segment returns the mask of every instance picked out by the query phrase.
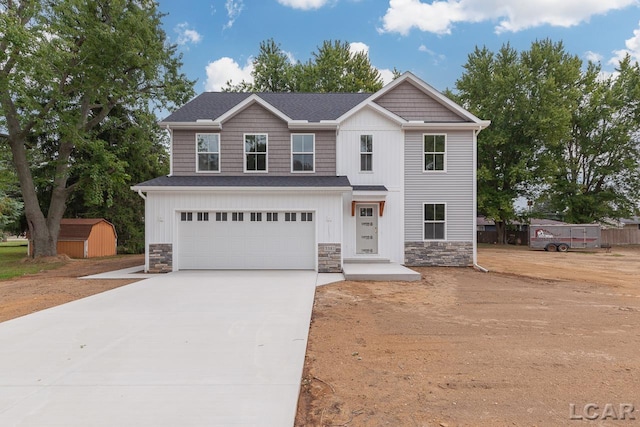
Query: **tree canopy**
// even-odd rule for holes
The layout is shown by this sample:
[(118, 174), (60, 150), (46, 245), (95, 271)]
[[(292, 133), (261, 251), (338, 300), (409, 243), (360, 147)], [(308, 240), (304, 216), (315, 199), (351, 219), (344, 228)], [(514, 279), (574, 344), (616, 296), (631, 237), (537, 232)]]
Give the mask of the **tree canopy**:
[[(0, 127), (6, 129), (14, 167), (18, 177), (28, 226), (33, 240), (35, 256), (55, 255), (60, 220), (65, 211), (68, 198), (80, 187), (89, 194), (89, 202), (111, 204), (114, 187), (126, 181), (125, 160), (112, 151), (99, 134), (114, 109), (119, 106), (146, 112), (156, 106), (165, 108), (186, 102), (191, 96), (193, 83), (180, 73), (181, 62), (174, 46), (170, 46), (161, 27), (161, 15), (155, 2), (148, 0), (68, 0), (56, 2), (42, 0), (4, 1), (0, 1), (0, 26), (4, 34), (0, 44)], [(7, 143), (2, 143), (1, 149), (7, 149)]]
[(463, 75), (456, 82), (456, 100), (479, 117), (490, 119), (493, 123), (478, 136), (478, 211), (496, 221), (499, 232), (503, 232), (505, 224), (516, 218), (515, 202), (519, 198), (533, 199), (553, 208), (557, 215), (568, 221), (588, 222), (628, 215), (638, 200), (638, 112), (638, 66), (630, 64), (628, 59), (622, 62), (618, 76), (602, 79), (599, 67), (589, 63), (585, 71), (579, 58), (566, 52), (562, 43), (544, 40), (533, 42), (529, 50), (518, 52), (507, 43), (497, 53), (478, 47), (468, 58)]
[(253, 83), (244, 81), (237, 85), (232, 85), (229, 81), (223, 91), (274, 92), (375, 92), (383, 86), (383, 82), (379, 72), (370, 63), (368, 56), (365, 52), (351, 52), (349, 43), (340, 41), (324, 41), (317, 51), (312, 53), (312, 58), (304, 63), (291, 61), (289, 57), (273, 39), (269, 39), (260, 43), (259, 54), (254, 58), (252, 75)]

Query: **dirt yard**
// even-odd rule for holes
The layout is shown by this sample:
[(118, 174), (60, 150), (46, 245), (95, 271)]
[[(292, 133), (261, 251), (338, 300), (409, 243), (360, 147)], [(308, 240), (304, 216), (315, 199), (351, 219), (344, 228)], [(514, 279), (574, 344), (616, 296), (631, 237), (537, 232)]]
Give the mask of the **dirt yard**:
[(340, 282), (317, 289), (296, 426), (488, 426), (635, 425), (640, 420), (640, 248), (613, 249), (611, 253), (545, 253), (510, 246), (506, 248), (482, 247), (479, 253), (479, 263), (492, 271), (486, 274), (470, 269), (446, 268), (419, 268), (424, 279), (418, 283)]
[(131, 255), (114, 257), (78, 260), (69, 260), (65, 265), (58, 269), (7, 280), (0, 280), (0, 322), (65, 303), (71, 301), (118, 287), (134, 282), (136, 280), (94, 280), (78, 279), (78, 277), (110, 271), (137, 266), (144, 264), (144, 255)]
[[(344, 282), (324, 286), (317, 289), (296, 426), (485, 426), (636, 425), (640, 418), (640, 248), (613, 249), (611, 253), (545, 253), (511, 246), (506, 248), (484, 247), (479, 250), (479, 263), (491, 273), (459, 268), (422, 268), (423, 281), (410, 283)], [(0, 322), (123, 285), (132, 280), (81, 280), (76, 277), (144, 264), (142, 255), (92, 260), (72, 260), (60, 269), (0, 282)]]

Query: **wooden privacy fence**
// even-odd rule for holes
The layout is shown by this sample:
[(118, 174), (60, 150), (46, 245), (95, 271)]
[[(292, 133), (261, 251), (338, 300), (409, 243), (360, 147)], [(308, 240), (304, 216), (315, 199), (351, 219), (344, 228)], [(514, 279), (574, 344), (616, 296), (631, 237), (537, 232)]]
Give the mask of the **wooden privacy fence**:
[(601, 238), (602, 242), (611, 245), (640, 245), (640, 229), (603, 229), (601, 232)]

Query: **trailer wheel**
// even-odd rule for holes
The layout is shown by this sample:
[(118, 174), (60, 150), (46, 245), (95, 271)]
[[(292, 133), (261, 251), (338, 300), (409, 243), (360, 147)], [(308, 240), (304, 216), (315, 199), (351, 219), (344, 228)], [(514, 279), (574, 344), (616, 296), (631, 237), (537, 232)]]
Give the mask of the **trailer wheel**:
[(569, 248), (569, 246), (567, 244), (563, 243), (559, 245), (558, 244), (557, 250), (560, 252), (567, 252)]
[(548, 252), (553, 252), (557, 251), (557, 247), (556, 244), (552, 243), (548, 243), (550, 244), (546, 245), (545, 250), (550, 251)]

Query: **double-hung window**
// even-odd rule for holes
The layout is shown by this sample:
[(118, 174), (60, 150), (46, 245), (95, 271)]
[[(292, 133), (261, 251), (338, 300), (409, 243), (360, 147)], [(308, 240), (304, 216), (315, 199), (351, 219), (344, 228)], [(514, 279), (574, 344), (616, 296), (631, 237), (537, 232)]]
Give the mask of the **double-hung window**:
[(245, 172), (267, 172), (268, 165), (267, 152), (268, 139), (267, 134), (244, 134), (244, 141), (245, 165)]
[(445, 204), (438, 204), (424, 203), (424, 240), (444, 240), (446, 233), (446, 209)]
[(315, 135), (311, 134), (293, 134), (291, 138), (292, 156), (292, 172), (314, 172), (315, 166)]
[(220, 135), (212, 133), (196, 133), (197, 157), (197, 172), (220, 172)]
[(424, 171), (446, 171), (446, 135), (442, 134), (424, 134), (423, 139)]
[(373, 135), (360, 135), (360, 172), (368, 172), (372, 171), (373, 149)]

